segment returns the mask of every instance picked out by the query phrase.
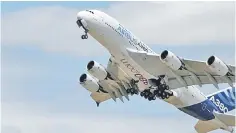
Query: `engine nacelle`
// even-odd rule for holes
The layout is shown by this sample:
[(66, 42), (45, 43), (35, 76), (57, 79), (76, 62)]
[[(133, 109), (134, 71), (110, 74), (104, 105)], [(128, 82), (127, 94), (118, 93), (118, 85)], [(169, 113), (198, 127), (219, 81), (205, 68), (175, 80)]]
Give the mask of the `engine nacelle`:
[(171, 52), (167, 50), (165, 50), (161, 53), (160, 60), (172, 69), (174, 70), (178, 70), (182, 68), (183, 64), (178, 57)]
[(103, 80), (107, 78), (109, 74), (108, 73), (104, 67), (98, 63), (94, 61), (90, 61), (87, 65), (87, 69), (89, 73), (95, 77), (100, 80)]
[(98, 91), (100, 87), (98, 83), (91, 75), (87, 74), (83, 74), (81, 75), (79, 81), (80, 79), (80, 84), (86, 89), (91, 92), (97, 92)]
[(209, 67), (211, 71), (216, 73), (217, 74), (221, 76), (225, 76), (229, 71), (229, 70), (226, 64), (217, 57), (215, 56), (210, 56), (207, 61), (206, 63), (208, 67)]

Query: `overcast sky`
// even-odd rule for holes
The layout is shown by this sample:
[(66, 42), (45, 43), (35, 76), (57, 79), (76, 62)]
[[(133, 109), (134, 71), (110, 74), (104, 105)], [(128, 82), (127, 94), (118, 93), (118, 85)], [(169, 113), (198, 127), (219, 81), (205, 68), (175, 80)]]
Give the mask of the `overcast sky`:
[[(234, 34), (235, 25), (234, 16), (235, 7), (233, 2), (124, 2), (2, 2), (1, 23), (1, 51), (2, 103), (2, 133), (63, 133), (67, 132), (74, 133), (88, 133), (95, 132), (108, 133), (112, 132), (117, 133), (123, 132), (132, 133), (154, 132), (177, 133), (195, 133), (194, 126), (197, 122), (197, 120), (181, 112), (174, 107), (162, 101), (158, 100), (150, 102), (137, 96), (133, 96), (130, 101), (123, 103), (119, 101), (115, 102), (111, 100), (103, 103), (98, 109), (95, 103), (90, 97), (88, 92), (77, 83), (77, 81), (81, 74), (85, 72), (87, 63), (92, 59), (97, 61), (102, 64), (106, 65), (109, 58), (109, 54), (97, 41), (90, 37), (88, 40), (81, 40), (80, 37), (83, 32), (76, 24), (76, 15), (78, 11), (89, 9), (98, 9), (107, 13), (119, 21), (158, 53), (165, 49), (169, 49), (177, 55), (181, 57), (205, 61), (210, 55), (216, 55), (227, 63), (234, 64), (235, 45)], [(209, 94), (217, 90), (211, 85), (206, 85), (200, 89), (206, 94)], [(224, 131), (218, 130), (211, 133), (221, 133)], [(219, 85), (222, 89), (228, 85)]]

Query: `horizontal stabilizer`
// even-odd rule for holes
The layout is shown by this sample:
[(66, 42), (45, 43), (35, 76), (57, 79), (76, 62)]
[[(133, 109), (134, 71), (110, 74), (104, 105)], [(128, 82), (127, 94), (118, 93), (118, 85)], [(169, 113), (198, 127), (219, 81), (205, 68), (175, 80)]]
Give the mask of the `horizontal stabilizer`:
[(214, 112), (214, 114), (216, 117), (217, 118), (226, 125), (229, 126), (236, 126), (235, 123), (235, 119), (236, 117), (233, 115), (228, 114), (224, 114), (216, 112)]
[(199, 120), (197, 124), (195, 126), (195, 130), (199, 133), (207, 133), (214, 130), (218, 129), (219, 127), (210, 123), (207, 121), (203, 121)]

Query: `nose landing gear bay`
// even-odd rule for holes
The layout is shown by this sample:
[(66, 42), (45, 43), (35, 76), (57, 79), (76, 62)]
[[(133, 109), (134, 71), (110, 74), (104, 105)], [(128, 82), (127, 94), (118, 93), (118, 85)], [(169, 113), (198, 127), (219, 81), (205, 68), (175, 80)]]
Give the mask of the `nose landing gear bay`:
[(83, 21), (85, 25), (85, 22), (84, 21), (80, 19), (81, 20), (77, 20), (76, 22), (80, 29), (81, 26), (85, 31), (84, 30), (85, 34), (81, 36), (81, 39), (87, 39), (88, 38), (88, 34), (86, 33), (88, 33), (88, 29), (86, 29), (82, 22)]

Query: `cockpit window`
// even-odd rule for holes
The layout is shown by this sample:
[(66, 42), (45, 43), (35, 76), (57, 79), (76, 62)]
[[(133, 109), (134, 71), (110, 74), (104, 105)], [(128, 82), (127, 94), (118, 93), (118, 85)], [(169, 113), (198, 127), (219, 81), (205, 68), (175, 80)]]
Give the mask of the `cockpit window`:
[(93, 14), (94, 14), (94, 12), (89, 10), (85, 10), (87, 11)]

